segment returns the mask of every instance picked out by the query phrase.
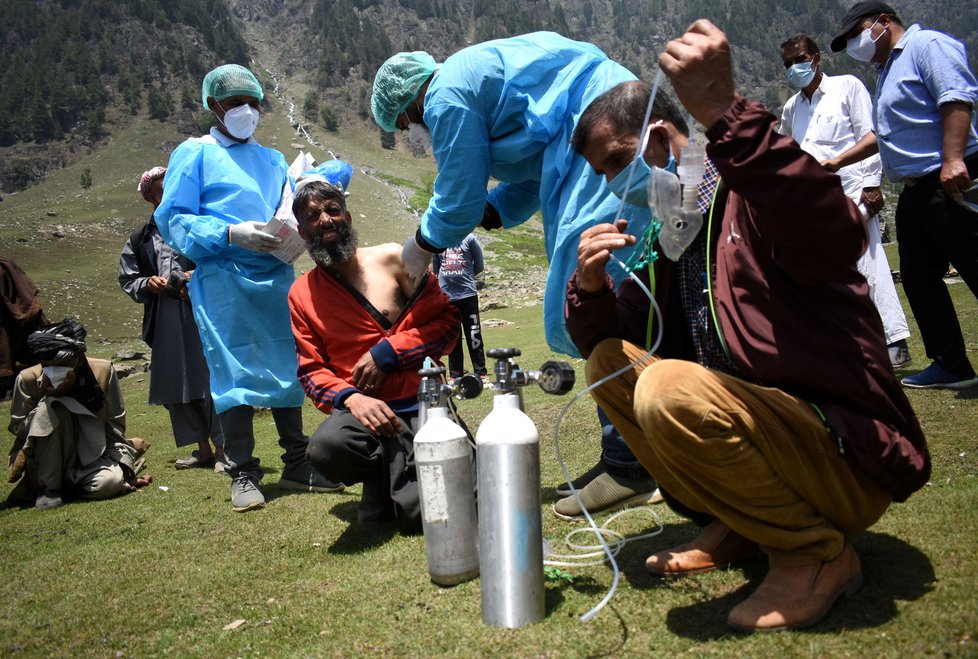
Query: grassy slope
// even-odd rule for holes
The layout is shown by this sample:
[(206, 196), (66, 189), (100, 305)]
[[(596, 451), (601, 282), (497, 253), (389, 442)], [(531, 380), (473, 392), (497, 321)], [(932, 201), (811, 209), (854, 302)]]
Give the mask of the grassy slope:
[[(449, 590), (435, 587), (427, 579), (422, 538), (358, 529), (355, 519), (359, 488), (335, 495), (283, 495), (274, 488), (280, 464), (270, 415), (258, 416), (259, 456), (269, 471), (264, 489), (271, 502), (265, 511), (243, 515), (230, 513), (228, 481), (207, 472), (175, 472), (171, 462), (183, 453), (173, 447), (165, 410), (146, 406), (148, 379), (134, 376), (123, 380), (131, 433), (153, 441), (148, 470), (156, 479), (145, 491), (108, 502), (73, 504), (41, 515), (32, 509), (0, 509), (0, 547), (6, 558), (0, 590), (0, 653), (35, 656), (258, 655), (504, 655), (531, 656), (654, 655), (794, 655), (841, 656), (975, 655), (978, 629), (976, 518), (971, 509), (978, 493), (978, 410), (973, 393), (909, 392), (931, 442), (935, 468), (931, 484), (906, 504), (893, 507), (874, 528), (854, 539), (863, 559), (868, 583), (857, 598), (843, 603), (813, 632), (739, 637), (725, 627), (725, 614), (764, 574), (763, 562), (754, 561), (731, 571), (665, 583), (645, 576), (642, 562), (649, 552), (687, 540), (695, 530), (661, 507), (665, 528), (660, 537), (628, 545), (621, 554), (622, 583), (609, 608), (588, 625), (576, 619), (600, 600), (612, 580), (605, 567), (569, 569), (575, 580), (548, 582), (546, 621), (520, 631), (500, 630), (481, 625), (478, 580)], [(39, 283), (52, 318), (75, 312), (89, 325), (93, 354), (106, 357), (121, 346), (138, 346), (139, 310), (115, 286), (115, 261), (125, 235), (142, 221), (148, 208), (133, 190), (137, 173), (164, 158), (158, 144), (180, 140), (160, 125), (120, 132), (110, 148), (26, 193), (9, 196), (0, 206), (0, 251), (17, 259)], [(350, 203), (366, 241), (399, 239), (411, 230), (411, 219), (387, 189), (357, 174)], [(545, 535), (556, 544), (574, 525), (556, 520), (548, 511), (559, 476), (552, 443), (554, 421), (567, 400), (548, 397), (535, 389), (528, 392), (527, 407), (542, 433)], [(485, 314), (513, 324), (485, 331), (487, 345), (522, 347), (521, 365), (533, 369), (551, 356), (544, 345), (538, 307), (514, 307)], [(369, 133), (327, 145), (341, 155), (418, 186), (431, 166), (402, 154), (379, 151)], [(597, 424), (589, 401), (574, 405), (561, 430), (561, 448), (572, 474), (588, 468), (597, 456)], [(496, 282), (525, 277), (519, 268), (540, 258), (531, 246), (538, 239), (532, 228), (509, 236), (492, 265)], [(967, 289), (952, 285), (971, 354), (978, 352), (978, 311)], [(264, 120), (260, 139), (292, 155), (293, 137), (277, 112)], [(488, 410), (488, 398), (460, 404), (473, 430)], [(621, 519), (620, 528), (630, 536), (652, 528), (647, 515)], [(91, 167), (96, 185), (83, 192), (77, 182), (82, 168)], [(307, 431), (320, 422), (321, 414), (306, 406)], [(914, 366), (925, 361), (918, 337), (913, 337)], [(62, 240), (47, 235), (57, 224), (66, 227)], [(247, 622), (233, 632), (222, 629), (237, 618)], [(508, 257), (508, 250), (525, 250), (523, 259)]]

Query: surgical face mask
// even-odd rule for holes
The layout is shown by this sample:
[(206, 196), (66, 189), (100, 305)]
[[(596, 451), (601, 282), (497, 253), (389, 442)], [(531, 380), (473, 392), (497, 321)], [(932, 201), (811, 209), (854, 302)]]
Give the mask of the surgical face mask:
[(231, 109), (227, 111), (222, 122), (230, 135), (241, 140), (246, 140), (250, 138), (256, 130), (260, 115), (258, 111), (250, 105), (245, 104)]
[(43, 366), (43, 372), (47, 379), (55, 389), (61, 387), (65, 382), (68, 376), (75, 368), (68, 366), (51, 365), (51, 366)]
[(802, 89), (808, 86), (812, 81), (816, 74), (816, 70), (813, 66), (813, 62), (801, 62), (793, 65), (787, 69), (786, 74), (790, 85), (796, 89)]
[(646, 162), (644, 156), (640, 154), (607, 184), (615, 196), (629, 204), (640, 207), (646, 207), (648, 203), (648, 183), (652, 170)]
[[(643, 208), (649, 205), (648, 193), (650, 176), (653, 170), (645, 160), (644, 155), (651, 132), (651, 126), (643, 140), (640, 148), (640, 152), (631, 163), (617, 174), (608, 184), (609, 187), (615, 196), (629, 204)], [(675, 172), (676, 163), (670, 147), (669, 159), (664, 170)]]
[(850, 56), (858, 61), (865, 62), (870, 62), (875, 54), (876, 48), (876, 41), (884, 35), (886, 27), (874, 40), (871, 35), (872, 27), (879, 21), (878, 17), (873, 24), (854, 37), (847, 41), (847, 52)]
[(432, 148), (432, 139), (428, 130), (423, 124), (413, 122), (409, 124), (408, 133), (408, 139), (410, 143), (426, 151)]

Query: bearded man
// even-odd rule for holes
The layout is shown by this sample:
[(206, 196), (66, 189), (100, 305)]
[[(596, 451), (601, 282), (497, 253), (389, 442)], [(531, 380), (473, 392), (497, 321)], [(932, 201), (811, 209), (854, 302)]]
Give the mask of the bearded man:
[(328, 180), (318, 176), (298, 184), (292, 209), (316, 267), (296, 280), (288, 296), (298, 356), (298, 378), (306, 394), (319, 409), (329, 415), (311, 437), (307, 455), (314, 467), (327, 478), (348, 484), (364, 483), (358, 518), (360, 524), (394, 519), (402, 532), (420, 531), (420, 506), (413, 450), (420, 369), (426, 356), (437, 359), (451, 351), (459, 335), (459, 315), (430, 272), (415, 282), (406, 272), (400, 259), (401, 245), (392, 243), (360, 248), (344, 194), (350, 180)]

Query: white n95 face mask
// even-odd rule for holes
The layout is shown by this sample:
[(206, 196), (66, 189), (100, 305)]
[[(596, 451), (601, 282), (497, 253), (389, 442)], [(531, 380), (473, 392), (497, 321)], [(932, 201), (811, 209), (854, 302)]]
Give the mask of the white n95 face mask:
[(413, 144), (427, 151), (431, 149), (433, 142), (429, 130), (422, 124), (413, 122), (409, 124), (408, 135), (408, 141)]
[(55, 389), (59, 388), (66, 380), (68, 376), (74, 369), (74, 367), (53, 365), (42, 367), (43, 372), (47, 379)]
[(256, 109), (247, 104), (239, 106), (227, 111), (224, 117), (223, 123), (228, 132), (234, 137), (241, 140), (247, 140), (252, 136), (256, 129), (259, 121), (260, 113)]
[(870, 62), (875, 54), (876, 46), (876, 41), (884, 35), (886, 29), (874, 40), (871, 35), (872, 28), (878, 20), (878, 18), (872, 25), (867, 28), (854, 37), (848, 40), (846, 49), (848, 54), (854, 59), (863, 62)]

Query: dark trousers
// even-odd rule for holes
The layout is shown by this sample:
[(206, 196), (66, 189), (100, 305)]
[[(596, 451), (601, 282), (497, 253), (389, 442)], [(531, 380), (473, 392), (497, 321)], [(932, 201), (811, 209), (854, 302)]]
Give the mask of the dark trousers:
[(478, 295), (451, 301), (460, 313), (462, 326), (462, 337), (458, 340), (449, 356), (449, 370), (451, 377), (460, 377), (464, 374), (463, 337), (467, 346), (474, 373), (479, 376), (487, 374), (485, 363), (485, 354), (481, 331)]
[[(974, 295), (978, 298), (978, 213), (971, 212), (951, 199), (940, 185), (938, 172), (919, 179), (915, 185), (905, 187), (900, 195), (895, 216), (902, 282), (929, 358), (935, 361), (946, 371), (962, 378), (974, 377), (974, 371), (966, 355), (964, 339), (952, 301), (943, 279), (949, 265), (953, 265)], [(965, 160), (972, 178), (978, 177), (978, 156), (972, 156)]]
[(399, 415), (403, 430), (395, 437), (377, 437), (346, 410), (334, 410), (313, 434), (309, 442), (307, 456), (313, 467), (328, 479), (350, 485), (364, 482), (364, 489), (371, 488), (389, 498), (399, 527), (406, 530), (421, 529), (420, 498), (414, 459), (412, 422), (416, 413)]
[[(224, 437), (225, 459), (232, 479), (243, 473), (260, 478), (263, 474), (259, 459), (254, 456), (255, 441), (253, 424), (254, 408), (247, 405), (240, 405), (229, 409), (219, 415)], [(272, 414), (279, 437), (279, 445), (283, 448), (282, 460), (286, 467), (300, 463), (305, 459), (308, 437), (304, 435), (302, 424), (302, 407), (292, 408), (272, 408)]]

